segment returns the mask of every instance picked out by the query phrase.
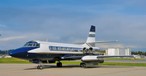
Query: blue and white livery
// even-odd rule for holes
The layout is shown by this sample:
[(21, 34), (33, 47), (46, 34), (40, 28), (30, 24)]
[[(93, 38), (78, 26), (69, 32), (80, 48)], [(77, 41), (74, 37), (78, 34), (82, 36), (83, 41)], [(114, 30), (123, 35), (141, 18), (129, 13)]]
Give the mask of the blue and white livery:
[[(59, 43), (53, 42), (39, 41), (35, 41), (35, 40), (27, 42), (23, 47), (16, 49), (10, 52), (9, 54), (13, 57), (24, 59), (28, 60), (33, 63), (36, 63), (41, 64), (36, 68), (41, 69), (45, 66), (41, 65), (43, 63), (55, 63), (57, 60), (57, 67), (62, 67), (61, 59), (62, 60), (75, 60), (79, 59), (83, 62), (79, 65), (82, 67), (87, 67), (88, 64), (95, 64), (102, 63), (104, 62), (103, 58), (106, 57), (112, 57), (110, 56), (108, 56), (98, 55), (94, 53), (95, 50), (99, 50), (99, 48), (94, 46), (96, 42), (95, 39), (95, 30), (96, 32), (95, 26), (91, 25), (90, 32), (89, 30), (89, 35), (86, 42), (82, 44), (73, 44)], [(111, 56), (113, 57), (130, 57), (132, 56)]]

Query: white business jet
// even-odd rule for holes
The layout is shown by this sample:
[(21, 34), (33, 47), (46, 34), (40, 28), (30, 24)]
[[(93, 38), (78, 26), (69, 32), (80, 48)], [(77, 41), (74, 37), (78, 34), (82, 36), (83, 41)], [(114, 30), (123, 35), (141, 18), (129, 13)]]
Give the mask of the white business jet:
[(100, 49), (99, 47), (95, 47), (95, 42), (96, 44), (95, 37), (95, 30), (96, 32), (95, 26), (91, 25), (90, 32), (89, 30), (89, 35), (86, 42), (82, 44), (75, 44), (59, 43), (54, 42), (40, 41), (35, 41), (35, 40), (27, 42), (24, 46), (9, 52), (9, 56), (10, 55), (13, 57), (29, 60), (30, 62), (40, 64), (36, 67), (39, 69), (43, 69), (44, 68), (43, 63), (53, 63), (57, 62), (56, 66), (58, 67), (62, 67), (62, 65), (61, 61), (64, 60), (81, 60), (82, 62), (80, 64), (81, 67), (88, 67), (90, 65), (97, 65), (98, 63), (102, 63), (104, 62), (103, 58), (108, 57), (134, 57), (132, 56), (108, 56), (96, 54), (95, 51), (101, 50)]

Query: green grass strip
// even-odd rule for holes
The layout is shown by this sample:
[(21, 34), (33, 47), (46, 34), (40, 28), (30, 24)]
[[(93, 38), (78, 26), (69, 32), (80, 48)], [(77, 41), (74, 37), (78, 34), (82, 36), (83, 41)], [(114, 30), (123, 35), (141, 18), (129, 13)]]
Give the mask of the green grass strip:
[(29, 61), (16, 58), (0, 58), (0, 63), (31, 63)]
[[(105, 65), (118, 66), (141, 66), (146, 67), (146, 63), (129, 63), (123, 62), (125, 63), (121, 62), (105, 62), (99, 65)], [(0, 63), (15, 63), (18, 64), (16, 63), (21, 64), (31, 64), (29, 61), (16, 58), (0, 58)], [(60, 61), (64, 64), (75, 65), (79, 65), (81, 61), (74, 61), (70, 60), (72, 61)]]
[(106, 65), (119, 66), (145, 66), (146, 68), (146, 63), (128, 63), (116, 62), (106, 62), (100, 65)]

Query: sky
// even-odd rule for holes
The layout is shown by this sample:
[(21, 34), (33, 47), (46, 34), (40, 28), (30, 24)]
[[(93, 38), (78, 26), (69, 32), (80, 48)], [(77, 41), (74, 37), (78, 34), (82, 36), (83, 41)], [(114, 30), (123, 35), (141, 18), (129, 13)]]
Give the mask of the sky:
[[(114, 44), (114, 46), (121, 46), (133, 48), (145, 48), (146, 42), (146, 0), (0, 0), (0, 49), (14, 49), (22, 46), (27, 42), (31, 40), (41, 40), (45, 41), (47, 40), (53, 42), (57, 42), (72, 43), (86, 41), (86, 39), (88, 35), (89, 29), (91, 25), (95, 25), (97, 30), (96, 31), (96, 40), (99, 41), (103, 41), (118, 40), (119, 42), (118, 44)], [(108, 46), (106, 45), (101, 45), (104, 46)]]

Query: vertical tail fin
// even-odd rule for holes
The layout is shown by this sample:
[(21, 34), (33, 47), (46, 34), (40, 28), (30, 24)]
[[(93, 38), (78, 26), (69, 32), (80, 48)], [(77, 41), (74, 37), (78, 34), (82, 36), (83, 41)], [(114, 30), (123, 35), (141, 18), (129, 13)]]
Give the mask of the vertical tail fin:
[(86, 43), (90, 44), (91, 46), (95, 46), (95, 37), (96, 27), (92, 25), (91, 26), (88, 37)]

